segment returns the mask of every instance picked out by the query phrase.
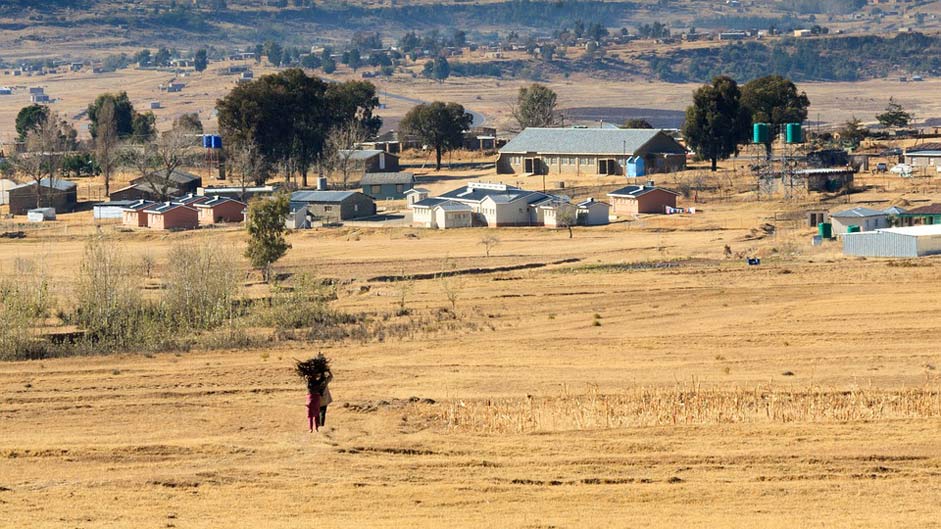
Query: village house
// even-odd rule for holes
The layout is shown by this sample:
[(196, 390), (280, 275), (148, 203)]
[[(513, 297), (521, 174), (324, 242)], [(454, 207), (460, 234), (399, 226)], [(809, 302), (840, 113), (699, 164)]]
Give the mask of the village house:
[(292, 193), (290, 199), (291, 211), (296, 210), (302, 207), (306, 207), (308, 214), (325, 222), (334, 222), (372, 216), (376, 214), (376, 208), (375, 201), (370, 197), (360, 192), (354, 191), (327, 191), (301, 190)]
[(368, 173), (364, 174), (360, 182), (363, 193), (377, 200), (400, 200), (405, 198), (407, 192), (413, 189), (415, 181), (414, 174), (409, 172), (382, 172), (380, 173)]
[[(29, 210), (37, 207), (52, 208), (59, 212), (72, 211), (77, 207), (77, 185), (69, 181), (57, 179), (42, 178), (39, 182), (33, 181), (17, 185), (8, 189), (7, 194), (10, 213), (14, 215), (25, 215)], [(40, 197), (37, 201), (37, 191)]]
[(397, 172), (399, 169), (399, 160), (398, 156), (378, 149), (372, 149), (368, 150), (344, 150), (340, 151), (340, 156), (349, 160), (353, 167), (353, 171), (362, 173), (381, 172)]
[[(198, 188), (202, 186), (202, 178), (186, 171), (175, 169), (170, 173), (169, 180), (169, 184), (176, 190), (176, 194), (196, 193)], [(145, 177), (140, 177), (130, 181), (130, 185), (154, 183), (158, 189), (165, 183), (166, 177), (164, 172), (156, 171)]]
[(473, 226), (473, 209), (467, 204), (450, 200), (437, 198), (425, 198), (412, 204), (413, 222), (414, 226), (436, 229), (460, 228)]
[(929, 205), (919, 207), (906, 210), (896, 214), (901, 224), (906, 226), (923, 225), (932, 225), (941, 224), (941, 204), (934, 203)]
[(610, 211), (611, 207), (608, 203), (594, 200), (592, 197), (576, 204), (576, 224), (583, 226), (608, 225), (610, 221)]
[(662, 214), (666, 212), (668, 208), (676, 208), (677, 193), (671, 190), (656, 186), (650, 181), (642, 185), (629, 185), (606, 194), (610, 198), (614, 216), (635, 216), (640, 214), (657, 213)]
[(243, 202), (224, 197), (212, 197), (193, 205), (196, 209), (198, 213), (198, 224), (202, 226), (228, 222), (233, 223), (238, 223), (244, 221), (244, 215), (247, 205)]
[(198, 226), (198, 213), (196, 209), (192, 207), (172, 202), (164, 202), (154, 204), (144, 210), (147, 215), (147, 226), (152, 229), (161, 230), (194, 229)]
[(941, 167), (941, 145), (933, 144), (929, 146), (915, 147), (907, 149), (904, 154), (904, 162), (914, 168)]
[(415, 203), (422, 200), (427, 199), (430, 195), (430, 190), (423, 188), (412, 188), (404, 193), (406, 201), (408, 207), (410, 207)]
[[(687, 150), (680, 143), (662, 131), (654, 129), (566, 128), (527, 128), (500, 149), (496, 167), (499, 174), (598, 175), (644, 176), (651, 173), (685, 170)], [(637, 165), (638, 160), (642, 160), (639, 171)]]
[(146, 210), (155, 204), (155, 202), (146, 200), (137, 200), (122, 209), (122, 225), (130, 227), (147, 227), (148, 217)]
[(856, 226), (858, 231), (870, 231), (889, 227), (888, 216), (886, 212), (864, 207), (856, 207), (854, 208), (830, 214), (830, 218), (834, 234), (844, 234), (850, 232), (850, 226)]
[(177, 187), (169, 187), (164, 190), (161, 186), (156, 186), (149, 182), (141, 182), (143, 183), (132, 184), (114, 191), (108, 197), (113, 201), (132, 201), (145, 200), (154, 202), (164, 199), (163, 193), (165, 190), (167, 196), (175, 196), (182, 193)]
[(812, 168), (799, 170), (795, 172), (796, 176), (804, 179), (806, 183), (806, 187), (807, 191), (825, 192), (834, 192), (851, 188), (854, 180), (855, 172), (852, 167), (843, 167), (841, 168)]

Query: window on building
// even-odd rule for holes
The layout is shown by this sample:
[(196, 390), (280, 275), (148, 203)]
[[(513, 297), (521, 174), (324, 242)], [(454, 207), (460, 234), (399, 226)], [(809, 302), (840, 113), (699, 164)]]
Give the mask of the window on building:
[(372, 193), (377, 194), (381, 193), (381, 185), (371, 185), (370, 187)]
[(396, 193), (400, 194), (404, 192), (404, 184), (397, 184), (396, 183), (395, 188)]

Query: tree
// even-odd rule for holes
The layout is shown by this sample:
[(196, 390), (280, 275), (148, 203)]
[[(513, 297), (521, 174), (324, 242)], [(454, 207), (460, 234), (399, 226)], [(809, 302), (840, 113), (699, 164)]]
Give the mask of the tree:
[(527, 87), (520, 88), (515, 106), (512, 112), (521, 129), (532, 127), (553, 127), (558, 125), (560, 121), (560, 115), (557, 109), (557, 94), (549, 88), (543, 85), (535, 83)]
[(141, 143), (150, 141), (156, 136), (155, 117), (151, 111), (144, 113), (134, 113), (132, 120), (132, 130), (131, 139), (136, 142)]
[(18, 113), (15, 120), (15, 128), (17, 132), (19, 141), (25, 141), (29, 132), (35, 130), (40, 123), (46, 120), (49, 114), (49, 108), (45, 106), (37, 104), (32, 104), (21, 109)]
[(208, 55), (206, 49), (200, 49), (195, 52), (194, 58), (194, 67), (197, 72), (201, 72), (207, 69), (208, 63)]
[(739, 144), (747, 140), (750, 122), (748, 114), (741, 106), (741, 94), (736, 81), (726, 76), (715, 77), (712, 84), (704, 85), (695, 91), (693, 96), (694, 104), (687, 108), (683, 134), (688, 146), (694, 150), (700, 157), (711, 161), (712, 172), (717, 170), (717, 160), (726, 158), (737, 151)]
[(355, 120), (370, 134), (381, 126), (381, 119), (372, 113), (379, 103), (372, 83), (360, 81), (328, 84), (319, 78), (308, 76), (300, 69), (288, 69), (276, 74), (266, 75), (254, 81), (238, 85), (224, 98), (217, 102), (218, 120), (225, 143), (243, 144), (250, 138), (270, 164), (289, 167), (300, 172), (306, 187), (308, 170), (312, 164), (322, 159), (326, 137), (331, 129), (339, 124)]
[(118, 137), (122, 139), (132, 137), (147, 139), (153, 136), (153, 114), (149, 112), (143, 115), (138, 113), (129, 99), (127, 93), (123, 91), (119, 93), (106, 93), (98, 95), (94, 102), (89, 105), (86, 111), (90, 122), (89, 131), (93, 138), (96, 137), (99, 118), (98, 114), (101, 107), (107, 100), (113, 105), (113, 113)]
[(440, 56), (427, 62), (423, 68), (423, 76), (440, 81), (446, 79), (450, 76), (450, 66), (446, 58)]
[(270, 167), (264, 155), (260, 153), (258, 145), (250, 139), (240, 144), (226, 144), (226, 157), (231, 176), (241, 189), (240, 198), (242, 202), (246, 202), (246, 189), (250, 183), (263, 184), (270, 171)]
[(263, 53), (267, 58), (270, 64), (274, 66), (280, 66), (282, 59), (282, 55), (283, 51), (280, 45), (272, 41), (266, 41), (263, 48)]
[(904, 110), (903, 106), (895, 101), (893, 97), (890, 97), (889, 102), (884, 113), (876, 115), (876, 118), (881, 125), (886, 128), (900, 128), (907, 127), (913, 118), (912, 114)]
[(161, 134), (157, 140), (151, 145), (149, 154), (152, 158), (155, 169), (144, 176), (145, 180), (149, 183), (158, 194), (162, 200), (167, 200), (174, 191), (175, 183), (172, 178), (174, 173), (184, 166), (192, 165), (195, 161), (195, 149), (197, 145), (197, 138), (191, 133), (183, 128), (175, 128)]
[(652, 129), (654, 128), (650, 122), (644, 119), (640, 118), (632, 118), (625, 121), (622, 128), (627, 129)]
[(752, 80), (744, 85), (741, 90), (741, 105), (745, 108), (753, 123), (767, 123), (772, 125), (772, 133), (765, 145), (767, 153), (771, 154), (771, 144), (774, 140), (780, 127), (787, 123), (800, 123), (806, 120), (810, 103), (808, 98), (804, 92), (799, 92), (795, 84), (789, 80), (779, 75), (771, 75)]
[[(35, 124), (27, 133), (25, 141), (26, 145), (26, 153), (14, 153), (11, 160), (15, 169), (29, 179), (36, 187), (36, 208), (51, 202), (44, 200), (44, 188), (53, 193), (55, 179), (59, 175), (66, 152), (75, 149), (77, 145), (76, 139), (77, 133), (69, 124), (56, 113), (50, 112)], [(41, 185), (45, 178), (49, 184), (45, 187)]]
[(356, 145), (366, 140), (366, 133), (362, 126), (356, 121), (350, 121), (334, 127), (330, 132), (327, 138), (324, 159), (328, 168), (340, 175), (343, 189), (348, 189), (349, 181), (354, 165), (352, 158), (356, 152)]
[(110, 195), (110, 186), (112, 173), (119, 163), (118, 136), (114, 102), (107, 98), (97, 110), (97, 134), (94, 140), (95, 159), (103, 176), (105, 192), (106, 196)]
[(493, 235), (487, 235), (482, 238), (479, 243), (485, 247), (485, 254), (488, 259), (491, 254), (491, 250), (500, 243), (500, 239)]
[(139, 67), (146, 67), (150, 66), (152, 58), (151, 53), (149, 49), (144, 49), (136, 54), (135, 58), (135, 62), (137, 62)]
[(250, 202), (246, 225), (249, 236), (248, 246), (245, 254), (250, 260), (252, 266), (262, 271), (263, 276), (266, 281), (270, 280), (270, 273), (272, 264), (282, 257), (291, 246), (285, 241), (284, 234), (286, 230), (285, 219), (289, 212), (289, 194), (281, 193), (270, 199), (258, 199)]
[(198, 113), (194, 112), (189, 113), (185, 113), (174, 119), (173, 126), (174, 130), (178, 128), (193, 134), (202, 134), (204, 130), (203, 125), (199, 117)]
[(462, 105), (455, 103), (445, 103), (438, 101), (431, 103), (418, 105), (410, 110), (403, 119), (400, 125), (401, 129), (407, 133), (413, 134), (435, 149), (436, 157), (436, 170), (440, 170), (442, 153), (448, 150), (460, 147), (463, 142), (463, 131), (470, 127), (473, 121), (473, 116), (465, 111)]
[(868, 135), (869, 131), (861, 125), (861, 121), (854, 116), (849, 120), (838, 130), (840, 140), (845, 144), (847, 144), (853, 148), (858, 147), (862, 141)]
[(155, 55), (153, 61), (156, 66), (160, 67), (164, 67), (169, 66), (171, 57), (169, 50), (165, 47), (161, 47)]

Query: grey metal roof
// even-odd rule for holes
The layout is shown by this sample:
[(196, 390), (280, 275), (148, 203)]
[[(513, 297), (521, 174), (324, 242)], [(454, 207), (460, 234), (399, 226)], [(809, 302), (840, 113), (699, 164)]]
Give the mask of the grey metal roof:
[(889, 215), (897, 215), (906, 213), (905, 209), (898, 206), (892, 206), (882, 211), (885, 213)]
[(601, 201), (597, 201), (592, 198), (588, 199), (578, 203), (576, 207), (583, 208), (587, 208), (593, 205), (599, 204), (607, 207), (611, 206), (605, 202)]
[(417, 187), (414, 187), (410, 189), (405, 191), (405, 194), (416, 193), (430, 193), (429, 189)]
[(472, 208), (466, 204), (461, 203), (453, 201), (446, 200), (436, 206), (437, 207), (447, 211), (472, 211)]
[(525, 153), (529, 152), (542, 153), (576, 154), (630, 155), (639, 150), (662, 131), (655, 129), (613, 129), (591, 128), (527, 128), (500, 149), (499, 153)]
[(912, 151), (910, 150), (905, 153), (906, 156), (914, 156), (918, 157), (922, 156), (933, 157), (941, 157), (941, 151), (934, 150)]
[(97, 203), (92, 206), (94, 207), (118, 207), (125, 208), (139, 202), (134, 200), (118, 200), (116, 201), (110, 201)]
[(242, 202), (228, 197), (220, 196), (215, 196), (205, 201), (193, 204), (191, 204), (195, 207), (200, 208), (211, 208), (227, 202), (233, 202), (245, 206), (246, 204)]
[[(66, 191), (74, 189), (77, 187), (75, 183), (65, 180), (57, 179), (52, 180), (51, 185), (49, 178), (42, 178), (40, 181), (40, 186), (47, 188), (52, 188), (61, 191)], [(10, 191), (17, 189), (34, 186), (36, 182), (31, 180), (30, 182), (24, 183), (8, 189)]]
[(361, 179), (361, 185), (399, 184), (409, 184), (415, 182), (414, 174), (409, 172), (376, 172), (374, 173), (365, 173)]
[(856, 172), (851, 168), (811, 168), (807, 169), (796, 170), (796, 174), (805, 175), (835, 174), (854, 173)]
[(136, 201), (131, 201), (133, 202), (124, 208), (124, 209), (128, 211), (137, 211), (148, 208), (156, 202), (145, 200), (138, 200)]
[(679, 194), (671, 190), (656, 186), (638, 185), (629, 185), (611, 192), (607, 194), (607, 196), (630, 197), (638, 197), (656, 190), (661, 190), (675, 195)]
[(887, 214), (884, 212), (865, 207), (858, 207), (830, 214), (831, 217), (840, 218), (857, 218), (879, 216), (883, 216)]
[(189, 206), (173, 202), (162, 202), (152, 206), (145, 209), (144, 211), (150, 213), (159, 213), (161, 214), (178, 208), (182, 208), (189, 209), (193, 211), (197, 211), (195, 209)]
[(307, 191), (296, 191), (291, 194), (290, 198), (290, 202), (331, 203), (343, 202), (342, 201), (357, 193), (356, 191), (331, 191), (309, 190)]
[(411, 207), (433, 207), (441, 203), (449, 201), (446, 199), (433, 197), (429, 197), (419, 201), (414, 202)]
[(191, 193), (186, 195), (178, 197), (172, 198), (172, 201), (180, 204), (187, 205), (193, 205), (204, 202), (210, 199), (212, 197), (201, 196), (203, 195), (196, 195)]
[[(200, 177), (179, 169), (176, 169), (172, 171), (168, 180), (177, 184), (187, 184), (197, 180), (201, 180)], [(165, 174), (158, 172), (152, 172), (146, 177), (137, 178), (131, 182), (134, 183), (141, 183), (146, 182), (150, 179), (156, 181), (161, 181), (165, 178)]]
[(384, 153), (389, 156), (396, 156), (389, 153), (385, 153), (385, 151), (373, 149), (364, 149), (362, 150), (342, 150), (343, 155), (345, 156), (349, 155), (349, 160), (354, 161), (361, 161), (368, 160), (381, 154)]

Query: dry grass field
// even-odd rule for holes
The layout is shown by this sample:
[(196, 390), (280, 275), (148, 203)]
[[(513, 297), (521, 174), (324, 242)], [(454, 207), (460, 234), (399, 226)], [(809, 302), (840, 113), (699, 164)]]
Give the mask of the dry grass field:
[[(811, 228), (775, 219), (801, 206), (779, 201), (757, 202), (739, 199), (706, 201), (697, 215), (655, 216), (567, 234), (564, 230), (524, 229), (434, 231), (354, 227), (296, 232), (278, 271), (340, 280), (336, 308), (385, 320), (385, 333), (357, 340), (271, 341), (250, 349), (54, 359), (0, 364), (0, 527), (294, 527), (315, 522), (322, 527), (717, 527), (935, 527), (941, 490), (941, 380), (939, 376), (936, 257), (915, 262), (842, 258), (838, 244), (810, 247)], [(0, 275), (12, 277), (18, 260), (31, 259), (48, 272), (56, 295), (68, 300), (87, 237), (98, 231), (117, 242), (128, 259), (154, 256), (157, 276), (166, 274), (168, 249), (183, 242), (243, 248), (244, 234), (235, 228), (168, 234), (92, 227), (87, 212), (69, 216), (18, 241), (0, 240)], [(306, 433), (303, 384), (291, 373), (292, 360), (321, 351), (334, 360), (336, 378), (325, 431)], [(900, 184), (893, 192), (855, 194), (853, 201), (941, 198), (936, 188), (907, 188)], [(378, 275), (427, 273), (449, 269), (479, 269), (482, 273), (408, 282), (369, 281)], [(724, 257), (724, 246), (764, 259), (758, 268)], [(501, 239), (488, 259), (478, 241), (493, 232)], [(395, 316), (403, 288), (411, 315)], [(546, 266), (497, 272), (486, 269), (525, 264)], [(754, 230), (766, 221), (777, 225), (776, 236)], [(446, 294), (456, 292), (454, 317)]]

